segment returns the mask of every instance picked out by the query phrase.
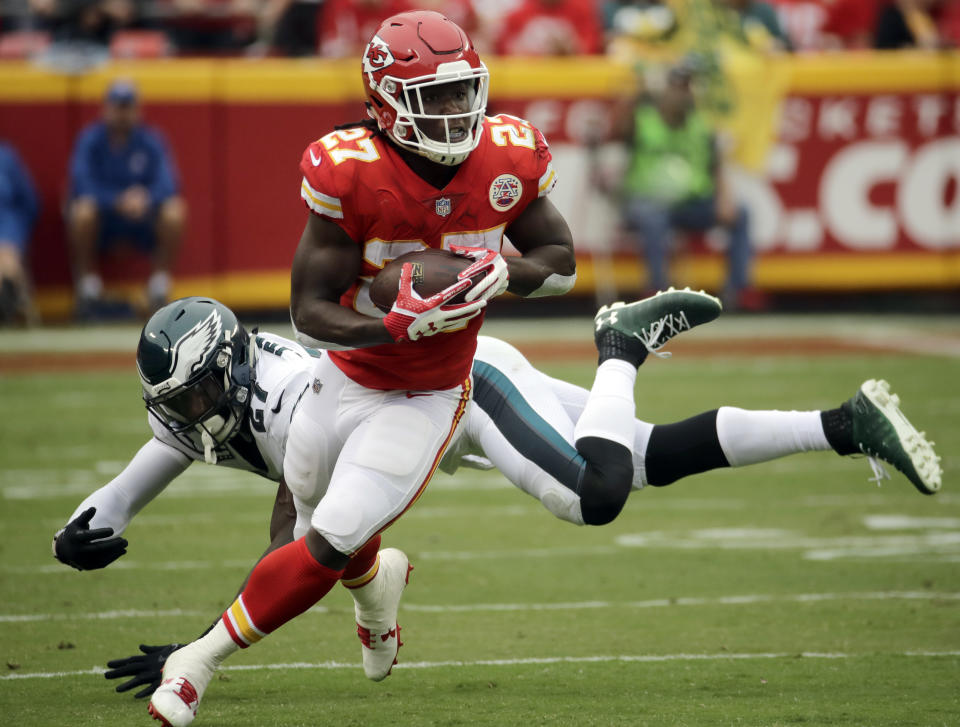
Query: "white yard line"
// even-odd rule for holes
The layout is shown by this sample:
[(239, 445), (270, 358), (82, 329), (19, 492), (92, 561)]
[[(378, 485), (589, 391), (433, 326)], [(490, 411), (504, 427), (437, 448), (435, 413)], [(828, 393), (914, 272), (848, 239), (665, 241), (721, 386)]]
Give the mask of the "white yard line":
[(0, 623), (13, 623), (82, 620), (112, 620), (124, 618), (159, 618), (189, 616), (200, 615), (204, 612), (178, 609), (162, 610), (136, 610), (130, 609), (88, 613), (22, 614), (0, 614)]
[[(694, 551), (699, 550), (719, 550), (726, 551), (749, 550), (775, 551), (796, 550), (806, 560), (825, 561), (843, 558), (906, 558), (953, 562), (960, 557), (960, 530), (954, 529), (956, 518), (908, 518), (900, 516), (871, 515), (864, 518), (866, 527), (888, 532), (895, 528), (920, 530), (915, 533), (847, 535), (828, 537), (814, 537), (790, 530), (746, 527), (710, 528), (685, 531), (650, 531), (620, 534), (608, 545), (489, 550), (410, 551), (411, 558), (429, 561), (470, 561), (509, 558), (577, 558), (624, 554), (629, 549)], [(113, 569), (198, 570), (218, 568), (249, 568), (253, 561), (240, 559), (143, 562), (124, 558), (112, 565)], [(462, 510), (494, 517), (525, 516), (537, 508), (532, 505), (516, 505), (479, 508), (425, 507), (418, 514), (415, 509), (409, 517), (424, 518), (448, 517)], [(0, 565), (0, 572), (25, 575), (66, 574), (69, 570), (55, 562), (33, 565)]]
[[(514, 666), (562, 664), (619, 663), (655, 663), (677, 661), (709, 661), (795, 659), (799, 658), (837, 660), (881, 656), (934, 658), (960, 656), (960, 651), (905, 651), (863, 654), (832, 652), (789, 652), (698, 654), (626, 655), (569, 656), (463, 661), (437, 661), (403, 662), (396, 665), (395, 669), (427, 669)], [(316, 663), (304, 662), (240, 665), (221, 666), (222, 671), (293, 670), (356, 670), (359, 664), (329, 661)], [(13, 674), (0, 676), (0, 681), (28, 679), (45, 679), (75, 676), (102, 675), (105, 670), (101, 666), (83, 670)]]
[[(109, 565), (111, 570), (141, 570), (148, 571), (152, 570), (167, 571), (194, 570), (205, 570), (217, 568), (244, 568), (248, 570), (253, 567), (255, 559), (219, 560), (171, 561), (155, 562), (145, 562), (123, 559)], [(70, 568), (58, 562), (36, 566), (8, 566), (0, 567), (0, 572), (22, 575), (56, 575), (61, 574), (69, 576), (74, 572)]]
[[(507, 612), (589, 610), (612, 608), (621, 609), (641, 609), (680, 606), (734, 606), (775, 603), (812, 603), (834, 601), (935, 600), (960, 601), (960, 592), (910, 591), (891, 591), (886, 592), (818, 593), (796, 594), (752, 594), (710, 597), (685, 597), (654, 599), (638, 601), (599, 601), (540, 603), (492, 603), (435, 605), (402, 603), (401, 610), (420, 613)], [(81, 620), (111, 620), (125, 618), (169, 618), (202, 615), (199, 611), (174, 609), (165, 611), (133, 610), (121, 610), (87, 613), (32, 614), (0, 614), (0, 623), (12, 623)], [(325, 613), (329, 610), (322, 606), (315, 606), (309, 610), (315, 613)]]
[(675, 550), (794, 550), (813, 551), (832, 550), (839, 551), (850, 550), (859, 553), (927, 553), (931, 554), (946, 553), (954, 554), (960, 552), (960, 531), (932, 531), (907, 535), (855, 535), (818, 538), (786, 530), (780, 531), (779, 535), (746, 528), (714, 528), (675, 533), (659, 531), (619, 535), (616, 539), (618, 546)]
[(509, 604), (503, 603), (451, 605), (421, 605), (404, 603), (401, 609), (415, 612), (436, 613), (453, 613), (482, 611), (491, 612), (543, 611), (581, 610), (612, 608), (622, 608), (638, 609), (686, 606), (747, 605), (773, 603), (809, 603), (831, 601), (852, 601), (861, 600), (872, 601), (895, 600), (960, 600), (960, 593), (936, 593), (928, 591), (912, 592), (822, 593), (783, 595), (758, 594), (714, 597), (681, 597), (622, 602), (598, 601), (532, 604)]
[[(539, 558), (588, 556), (622, 554), (625, 548), (615, 546), (593, 546), (595, 547), (569, 548), (515, 549), (503, 551), (443, 551), (411, 553), (411, 559), (451, 561), (502, 558), (507, 555), (516, 558)], [(166, 571), (189, 570), (201, 570), (219, 568), (251, 568), (254, 564), (254, 559), (143, 562), (124, 558), (113, 563), (109, 566), (111, 570), (159, 570)], [(0, 572), (21, 575), (69, 575), (73, 572), (67, 567), (57, 562), (47, 564), (28, 566), (0, 566)]]
[[(952, 561), (960, 556), (960, 531), (949, 530), (907, 535), (861, 535), (818, 538), (783, 530), (778, 534), (746, 528), (714, 528), (683, 532), (650, 531), (617, 536), (613, 545), (529, 548), (525, 549), (431, 551), (409, 552), (413, 560), (434, 561), (495, 561), (505, 558), (580, 558), (623, 554), (630, 549), (694, 551), (698, 550), (751, 551), (798, 550), (802, 559), (820, 561), (847, 558), (909, 557), (915, 559)], [(123, 559), (110, 566), (114, 570), (148, 569), (165, 571), (252, 567), (252, 560), (206, 560), (143, 562), (130, 559)], [(66, 574), (70, 571), (58, 562), (39, 565), (0, 565), (0, 573), (24, 575), (49, 575)]]
[(931, 517), (911, 516), (900, 514), (878, 514), (865, 516), (860, 519), (868, 529), (876, 531), (907, 530), (917, 530), (960, 529), (960, 518), (954, 517)]

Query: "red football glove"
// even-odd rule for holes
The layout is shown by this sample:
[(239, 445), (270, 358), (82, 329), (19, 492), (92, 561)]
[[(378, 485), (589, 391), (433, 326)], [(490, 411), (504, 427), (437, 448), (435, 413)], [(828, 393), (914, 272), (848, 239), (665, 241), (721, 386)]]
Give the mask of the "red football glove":
[(506, 262), (499, 253), (485, 248), (451, 245), (451, 252), (473, 259), (474, 263), (459, 273), (458, 278), (468, 280), (486, 269), (487, 274), (471, 288), (465, 296), (467, 302), (479, 299), (488, 300), (502, 293), (507, 289), (509, 281), (509, 274)]
[(484, 299), (459, 304), (445, 305), (445, 303), (471, 286), (469, 278), (459, 280), (450, 286), (426, 299), (422, 298), (413, 288), (412, 279), (413, 266), (407, 262), (402, 267), (398, 294), (391, 310), (382, 321), (395, 342), (414, 341), (426, 336), (464, 327), (467, 321), (480, 314), (486, 303)]

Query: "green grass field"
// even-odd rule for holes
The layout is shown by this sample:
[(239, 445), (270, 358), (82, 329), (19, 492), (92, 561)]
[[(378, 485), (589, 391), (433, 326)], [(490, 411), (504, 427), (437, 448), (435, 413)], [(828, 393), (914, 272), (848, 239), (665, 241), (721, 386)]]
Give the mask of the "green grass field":
[[(960, 725), (960, 496), (954, 474), (960, 466), (960, 320), (735, 318), (691, 334), (699, 343), (757, 336), (746, 352), (712, 356), (685, 351), (679, 340), (672, 361), (651, 360), (641, 371), (637, 391), (639, 416), (654, 422), (671, 421), (728, 403), (750, 408), (820, 408), (838, 405), (869, 376), (890, 379), (909, 417), (936, 440), (946, 476), (942, 493), (924, 498), (898, 472), (878, 490), (865, 461), (816, 452), (749, 468), (706, 473), (663, 489), (635, 493), (617, 522), (590, 530), (561, 523), (494, 472), (438, 475), (418, 504), (384, 535), (384, 544), (404, 548), (416, 565), (400, 611), (405, 645), (393, 675), (378, 685), (363, 678), (349, 595), (337, 587), (319, 606), (231, 660), (208, 690), (195, 725), (214, 727), (428, 725)], [(12, 373), (3, 369), (4, 356), (14, 352), (79, 351), (87, 347), (134, 350), (137, 331), (108, 329), (86, 332), (0, 333), (0, 657), (0, 725), (151, 725), (144, 701), (117, 694), (101, 674), (108, 659), (135, 653), (138, 644), (193, 639), (228, 605), (245, 573), (265, 547), (274, 486), (251, 475), (196, 464), (131, 524), (129, 554), (103, 571), (78, 573), (51, 558), (50, 539), (83, 498), (120, 470), (149, 434), (131, 358), (130, 370)], [(486, 325), (522, 348), (539, 340), (586, 337), (590, 322)], [(807, 355), (763, 353), (763, 339), (790, 336), (865, 343), (864, 351)], [(550, 373), (588, 386), (594, 369), (591, 357), (551, 360), (532, 359)]]

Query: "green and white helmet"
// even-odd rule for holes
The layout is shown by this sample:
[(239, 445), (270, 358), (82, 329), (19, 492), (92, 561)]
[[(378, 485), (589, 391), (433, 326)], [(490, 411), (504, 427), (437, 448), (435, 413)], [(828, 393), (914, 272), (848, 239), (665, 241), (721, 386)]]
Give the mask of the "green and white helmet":
[(182, 443), (192, 450), (202, 454), (209, 463), (216, 463), (215, 448), (227, 442), (238, 430), (248, 410), (252, 382), (249, 335), (229, 308), (211, 298), (189, 297), (172, 302), (154, 313), (143, 328), (137, 351), (137, 365), (143, 389), (143, 396), (147, 409)]

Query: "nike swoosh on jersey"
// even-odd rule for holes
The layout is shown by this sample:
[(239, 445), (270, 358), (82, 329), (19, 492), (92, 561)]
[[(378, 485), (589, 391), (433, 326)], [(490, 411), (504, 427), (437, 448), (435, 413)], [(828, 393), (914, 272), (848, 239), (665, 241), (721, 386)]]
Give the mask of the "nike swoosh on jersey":
[(282, 407), (283, 397), (285, 392), (281, 391), (276, 406), (271, 408), (271, 412), (275, 414), (279, 413)]
[(319, 166), (322, 160), (322, 156), (318, 157), (314, 155), (312, 149), (308, 149), (309, 155), (314, 166)]
[(428, 396), (431, 396), (432, 394), (428, 392), (416, 392), (406, 391), (406, 397), (409, 398)]

